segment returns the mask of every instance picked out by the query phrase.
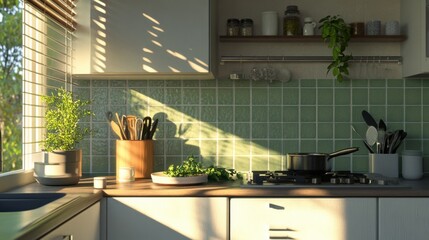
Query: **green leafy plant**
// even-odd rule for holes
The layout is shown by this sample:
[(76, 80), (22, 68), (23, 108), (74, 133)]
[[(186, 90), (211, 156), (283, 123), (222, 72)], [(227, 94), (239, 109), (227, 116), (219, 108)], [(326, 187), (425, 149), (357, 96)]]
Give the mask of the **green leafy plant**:
[(344, 53), (347, 47), (348, 47), (348, 43), (351, 37), (351, 30), (349, 25), (345, 23), (344, 19), (339, 16), (326, 16), (318, 22), (322, 24), (318, 28), (322, 30), (322, 37), (325, 41), (329, 41), (328, 47), (332, 49), (332, 56), (333, 60), (327, 68), (328, 69), (327, 73), (329, 73), (331, 70), (333, 75), (337, 81), (342, 82), (345, 76), (348, 76), (349, 73), (348, 68), (349, 66), (348, 61), (352, 59), (352, 55), (347, 55)]
[(241, 179), (242, 176), (233, 169), (228, 169), (211, 166), (206, 168), (202, 167), (202, 164), (196, 160), (194, 156), (189, 156), (186, 161), (185, 159), (182, 164), (178, 165), (173, 165), (175, 164), (170, 165), (168, 169), (164, 173), (171, 177), (186, 177), (199, 175), (203, 174), (207, 174), (210, 181), (217, 181), (215, 182), (224, 181), (231, 181), (237, 179)]
[(54, 150), (61, 150), (65, 151), (74, 150), (76, 146), (84, 137), (90, 133), (90, 129), (87, 127), (83, 127), (78, 124), (82, 118), (92, 115), (92, 112), (85, 107), (91, 103), (88, 101), (83, 101), (78, 99), (74, 99), (72, 93), (61, 88), (47, 96), (42, 96), (42, 100), (47, 104), (47, 109), (45, 114), (46, 122), (46, 129), (47, 131), (44, 146), (46, 151), (51, 152)]

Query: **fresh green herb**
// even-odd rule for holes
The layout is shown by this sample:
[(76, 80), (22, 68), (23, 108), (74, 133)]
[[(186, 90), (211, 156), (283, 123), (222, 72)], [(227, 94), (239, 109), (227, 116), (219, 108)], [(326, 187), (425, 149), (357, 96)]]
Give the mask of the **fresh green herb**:
[(322, 30), (322, 37), (325, 41), (329, 41), (329, 45), (328, 47), (332, 49), (332, 54), (333, 60), (327, 68), (328, 74), (332, 69), (332, 75), (336, 78), (338, 82), (342, 82), (345, 76), (349, 75), (348, 66), (349, 68), (348, 61), (352, 59), (352, 55), (346, 55), (344, 52), (348, 46), (348, 43), (351, 37), (351, 30), (349, 25), (345, 23), (344, 19), (339, 16), (327, 16), (319, 21), (321, 24), (319, 28)]
[(186, 161), (185, 159), (182, 164), (178, 165), (173, 165), (175, 164), (170, 165), (168, 169), (164, 173), (171, 177), (185, 177), (199, 175), (203, 174), (207, 174), (209, 181), (217, 181), (215, 182), (224, 181), (231, 181), (242, 178), (241, 174), (237, 172), (233, 169), (228, 169), (211, 166), (206, 168), (202, 167), (201, 163), (196, 161), (195, 156), (189, 156)]

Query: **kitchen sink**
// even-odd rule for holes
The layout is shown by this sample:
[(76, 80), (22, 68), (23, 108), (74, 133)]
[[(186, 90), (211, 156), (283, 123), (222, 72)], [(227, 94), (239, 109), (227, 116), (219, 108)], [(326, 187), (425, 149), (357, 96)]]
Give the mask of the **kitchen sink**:
[(32, 210), (43, 206), (61, 198), (67, 194), (61, 193), (0, 193), (0, 212), (14, 212)]

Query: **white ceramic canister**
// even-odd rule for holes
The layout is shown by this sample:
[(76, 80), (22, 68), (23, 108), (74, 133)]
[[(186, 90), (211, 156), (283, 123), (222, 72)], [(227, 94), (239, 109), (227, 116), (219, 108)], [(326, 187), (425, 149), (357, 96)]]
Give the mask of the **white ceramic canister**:
[(304, 20), (303, 35), (307, 36), (311, 36), (314, 35), (314, 30), (316, 26), (316, 22), (314, 22), (312, 18), (308, 17), (307, 16)]
[(278, 13), (275, 11), (265, 11), (267, 12), (262, 12), (262, 35), (269, 36), (274, 36), (278, 35)]
[(423, 175), (423, 165), (422, 152), (418, 150), (404, 150), (402, 153), (402, 176), (404, 179), (415, 180), (420, 179)]

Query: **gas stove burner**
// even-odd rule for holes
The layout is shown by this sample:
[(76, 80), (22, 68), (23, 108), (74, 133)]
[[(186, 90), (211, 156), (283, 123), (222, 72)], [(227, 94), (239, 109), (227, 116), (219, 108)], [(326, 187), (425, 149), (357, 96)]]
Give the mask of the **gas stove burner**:
[(296, 185), (370, 185), (368, 184), (377, 185), (393, 185), (398, 184), (398, 181), (394, 179), (385, 178), (381, 176), (374, 176), (369, 174), (355, 173), (348, 171), (320, 172), (298, 171), (251, 171), (251, 179), (248, 184), (259, 185), (285, 185), (289, 184)]

